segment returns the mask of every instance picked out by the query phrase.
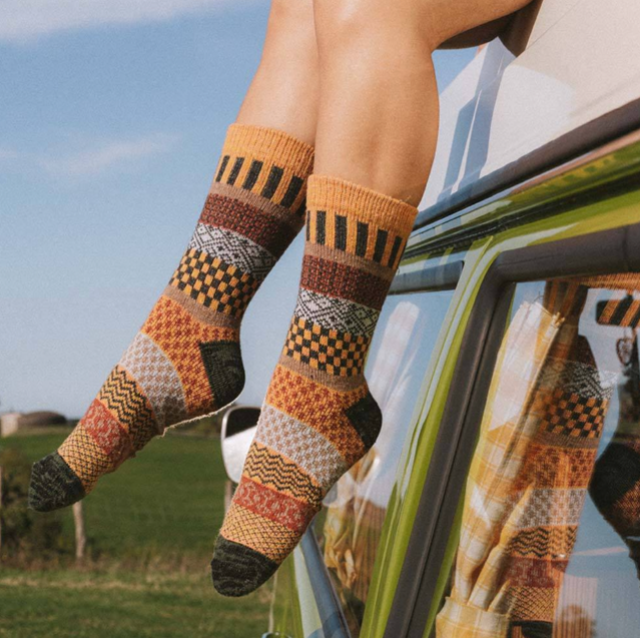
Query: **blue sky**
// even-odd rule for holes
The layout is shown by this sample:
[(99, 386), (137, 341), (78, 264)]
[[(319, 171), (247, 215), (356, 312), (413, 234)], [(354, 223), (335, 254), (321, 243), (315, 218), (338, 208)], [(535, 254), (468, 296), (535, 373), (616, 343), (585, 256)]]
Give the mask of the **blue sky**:
[[(268, 11), (267, 1), (169, 0), (3, 0), (0, 23), (0, 299), (0, 410), (58, 409), (69, 416), (80, 416), (138, 329), (172, 273), (196, 224), (227, 127), (234, 119), (259, 60)], [(299, 279), (302, 242), (297, 240), (259, 292), (246, 317), (241, 338), (249, 380), (240, 400), (260, 405), (285, 335)], [(436, 54), (437, 77), (442, 90), (473, 56), (472, 50)]]

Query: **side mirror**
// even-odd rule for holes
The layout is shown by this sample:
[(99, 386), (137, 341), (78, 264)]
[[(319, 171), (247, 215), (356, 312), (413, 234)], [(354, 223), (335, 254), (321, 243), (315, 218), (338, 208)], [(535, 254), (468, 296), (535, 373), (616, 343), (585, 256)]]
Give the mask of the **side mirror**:
[(224, 467), (229, 479), (237, 485), (240, 481), (244, 462), (254, 437), (260, 412), (260, 408), (249, 406), (236, 406), (227, 410), (222, 419), (221, 438), (221, 444)]

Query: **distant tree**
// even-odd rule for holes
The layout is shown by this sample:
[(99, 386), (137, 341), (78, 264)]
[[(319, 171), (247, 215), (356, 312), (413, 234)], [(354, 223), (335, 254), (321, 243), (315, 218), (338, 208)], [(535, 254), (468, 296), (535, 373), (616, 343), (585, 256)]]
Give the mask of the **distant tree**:
[(45, 514), (36, 514), (27, 508), (28, 488), (30, 476), (30, 463), (23, 453), (14, 448), (5, 448), (0, 450), (0, 467), (2, 467), (2, 494), (0, 512), (0, 524), (2, 531), (2, 554), (4, 558), (36, 555), (41, 558), (47, 558), (54, 554), (67, 554), (72, 552), (72, 543), (63, 533), (63, 527), (60, 514), (56, 512)]

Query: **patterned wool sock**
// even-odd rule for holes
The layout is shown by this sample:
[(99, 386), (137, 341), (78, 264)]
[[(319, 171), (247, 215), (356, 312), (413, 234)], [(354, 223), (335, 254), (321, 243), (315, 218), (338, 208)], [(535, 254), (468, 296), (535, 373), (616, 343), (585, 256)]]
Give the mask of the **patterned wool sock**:
[(268, 390), (255, 437), (247, 457), (241, 479), (216, 542), (211, 566), (214, 587), (228, 597), (246, 595), (266, 581), (299, 541), (332, 485), (374, 444), (381, 426), (381, 413), (369, 390), (362, 370), (377, 320), (418, 210), (407, 203), (341, 179), (312, 175), (309, 180), (306, 245), (298, 300), (285, 345)]
[(264, 127), (234, 124), (229, 127), (213, 184), (194, 234), (177, 270), (141, 329), (112, 372), (79, 424), (56, 452), (33, 464), (29, 497), (30, 508), (43, 512), (72, 504), (90, 492), (103, 474), (111, 472), (169, 426), (215, 412), (236, 399), (244, 386), (244, 373), (239, 344), (239, 329), (244, 310), (265, 277), (304, 224), (306, 180), (312, 168), (313, 148), (285, 133)]

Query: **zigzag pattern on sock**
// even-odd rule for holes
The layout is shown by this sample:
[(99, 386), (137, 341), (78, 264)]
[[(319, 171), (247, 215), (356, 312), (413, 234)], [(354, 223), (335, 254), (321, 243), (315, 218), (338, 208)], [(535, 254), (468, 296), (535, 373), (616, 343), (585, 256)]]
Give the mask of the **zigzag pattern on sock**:
[(120, 423), (124, 426), (132, 440), (134, 450), (139, 451), (154, 436), (158, 433), (158, 425), (150, 405), (143, 392), (139, 390), (135, 381), (129, 378), (124, 370), (116, 366), (101, 389), (98, 398), (108, 410), (112, 412)]
[(519, 531), (517, 535), (511, 540), (510, 551), (514, 556), (525, 557), (532, 557), (542, 559), (547, 556), (562, 555), (568, 554), (573, 548), (576, 542), (578, 527), (574, 525), (560, 528), (556, 527), (549, 528), (539, 527)]
[(279, 454), (271, 451), (267, 446), (256, 443), (251, 449), (244, 468), (243, 475), (252, 480), (263, 485), (277, 489), (295, 498), (312, 503), (319, 504), (323, 497), (323, 492), (320, 486), (311, 475), (301, 470), (298, 465)]

